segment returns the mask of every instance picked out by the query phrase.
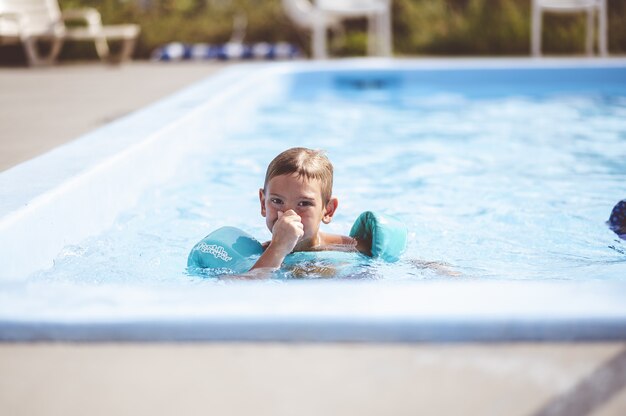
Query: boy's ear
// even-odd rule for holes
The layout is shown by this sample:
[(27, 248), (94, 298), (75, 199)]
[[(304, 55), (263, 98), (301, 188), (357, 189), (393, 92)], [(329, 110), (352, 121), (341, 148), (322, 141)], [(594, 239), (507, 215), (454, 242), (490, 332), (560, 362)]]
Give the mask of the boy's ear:
[(261, 207), (261, 214), (264, 218), (266, 216), (265, 199), (264, 189), (260, 187), (259, 192), (259, 196)]
[(324, 215), (322, 219), (322, 223), (329, 224), (331, 221), (332, 217), (336, 211), (336, 210), (338, 206), (338, 199), (336, 198), (331, 198), (327, 204), (326, 205)]

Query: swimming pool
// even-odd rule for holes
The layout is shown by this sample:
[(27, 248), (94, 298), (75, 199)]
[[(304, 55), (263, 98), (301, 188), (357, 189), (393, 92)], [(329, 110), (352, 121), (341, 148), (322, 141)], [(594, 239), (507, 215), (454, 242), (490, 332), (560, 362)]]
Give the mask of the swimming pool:
[[(625, 339), (626, 309), (622, 301), (626, 283), (626, 257), (623, 244), (604, 225), (613, 204), (626, 194), (626, 111), (626, 60), (540, 60), (374, 61), (355, 60), (317, 64), (303, 63), (236, 67), (42, 157), (0, 175), (3, 195), (0, 228), (2, 258), (0, 328), (1, 339), (155, 340), (166, 339), (442, 341), (464, 341)], [(392, 265), (373, 262), (351, 279), (227, 283), (185, 275), (184, 265), (189, 248), (209, 231), (223, 225), (235, 225), (265, 240), (269, 236), (259, 215), (256, 198), (266, 165), (277, 152), (294, 145), (325, 148), (335, 164), (335, 193), (340, 199), (340, 210), (328, 230), (345, 234), (360, 211), (372, 208), (402, 217), (412, 231), (405, 260)], [(452, 278), (422, 265), (422, 261), (443, 263), (462, 276)]]

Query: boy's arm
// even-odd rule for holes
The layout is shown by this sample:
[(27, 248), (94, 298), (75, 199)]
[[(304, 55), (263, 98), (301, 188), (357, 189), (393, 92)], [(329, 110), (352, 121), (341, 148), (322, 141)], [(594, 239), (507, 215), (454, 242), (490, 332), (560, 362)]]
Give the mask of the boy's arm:
[(438, 273), (442, 275), (450, 276), (455, 277), (461, 276), (463, 274), (453, 269), (447, 264), (441, 262), (435, 261), (426, 261), (418, 259), (410, 259), (409, 262), (414, 266), (419, 269), (428, 269), (433, 270)]
[(338, 235), (333, 235), (325, 234), (326, 246), (331, 246), (333, 250), (340, 251), (357, 251), (363, 254), (372, 257), (372, 242), (371, 238), (356, 238), (348, 236)]
[(367, 256), (372, 256), (372, 242), (371, 238), (369, 239), (359, 239), (355, 238), (356, 242), (356, 250), (363, 254)]
[(272, 246), (270, 242), (270, 244), (257, 261), (253, 266), (251, 270), (263, 268), (269, 268), (276, 269), (280, 267), (284, 259), (288, 253), (285, 253), (281, 250)]

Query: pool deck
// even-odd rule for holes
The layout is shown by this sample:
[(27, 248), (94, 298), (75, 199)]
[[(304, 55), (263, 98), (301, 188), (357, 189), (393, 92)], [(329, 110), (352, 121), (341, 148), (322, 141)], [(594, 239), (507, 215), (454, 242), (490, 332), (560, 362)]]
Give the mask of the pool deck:
[(119, 66), (109, 66), (97, 63), (67, 64), (44, 68), (28, 68), (0, 67), (0, 125), (2, 129), (0, 136), (0, 172), (7, 169), (143, 107), (184, 87), (211, 75), (228, 65), (227, 63), (171, 63), (135, 62)]
[[(449, 415), (568, 415), (621, 416), (626, 414), (626, 346), (625, 342), (467, 343), (412, 343), (400, 344), (370, 343), (237, 343), (215, 342), (174, 343), (4, 343), (0, 343), (0, 415), (162, 414), (301, 415), (405, 415), (426, 414)], [(43, 153), (219, 71), (225, 64), (189, 63), (180, 64), (139, 62), (113, 68), (96, 64), (63, 65), (45, 69), (0, 68), (0, 126), (0, 172)]]

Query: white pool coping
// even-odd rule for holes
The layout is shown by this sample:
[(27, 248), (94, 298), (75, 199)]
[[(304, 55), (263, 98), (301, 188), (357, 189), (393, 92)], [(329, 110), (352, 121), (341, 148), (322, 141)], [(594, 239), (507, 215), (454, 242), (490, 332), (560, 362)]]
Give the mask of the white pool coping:
[[(443, 280), (422, 282), (293, 282), (277, 284), (250, 282), (178, 290), (158, 289), (144, 296), (132, 296), (132, 288), (100, 286), (86, 289), (80, 296), (53, 287), (54, 295), (43, 293), (51, 287), (34, 287), (30, 301), (20, 303), (0, 292), (0, 340), (147, 340), (411, 341), (626, 340), (626, 283), (615, 281), (571, 282)], [(175, 95), (92, 132), (79, 139), (0, 174), (0, 282), (23, 281), (29, 274), (52, 265), (53, 260), (63, 247), (95, 235), (112, 225), (119, 213), (134, 205), (142, 190), (160, 183), (172, 176), (181, 160), (205, 139), (195, 134), (208, 113), (214, 122), (211, 144), (217, 145), (228, 132), (228, 122), (234, 122), (231, 105), (244, 115), (246, 106), (251, 108), (266, 94), (281, 88), (278, 76), (301, 71), (335, 71), (370, 70), (592, 67), (626, 68), (626, 59), (512, 59), (352, 60), (313, 63), (304, 62), (234, 66)], [(196, 299), (189, 304), (206, 306), (185, 309), (185, 299)], [(67, 310), (67, 302), (55, 302), (55, 298), (69, 300), (75, 307)]]
[(390, 283), (370, 282), (300, 281), (275, 284), (256, 282), (231, 283), (221, 286), (213, 285), (175, 290), (165, 288), (143, 292), (138, 289), (116, 286), (87, 288), (78, 295), (59, 286), (46, 292), (45, 287), (35, 287), (29, 302), (16, 302), (3, 297), (0, 309), (0, 341), (249, 341), (342, 342), (346, 341), (407, 342), (613, 341), (626, 339), (626, 283), (608, 284), (604, 282), (445, 281)]

